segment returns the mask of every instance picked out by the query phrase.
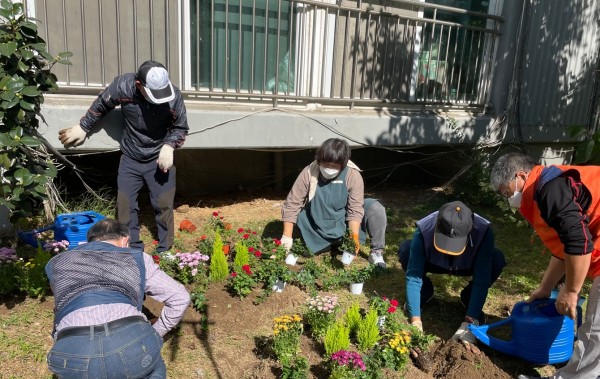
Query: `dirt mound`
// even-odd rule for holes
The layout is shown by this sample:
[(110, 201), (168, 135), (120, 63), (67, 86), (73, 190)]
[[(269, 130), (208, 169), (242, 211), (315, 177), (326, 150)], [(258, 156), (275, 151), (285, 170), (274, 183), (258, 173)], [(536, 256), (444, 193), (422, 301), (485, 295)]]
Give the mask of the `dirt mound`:
[(455, 379), (481, 379), (504, 378), (508, 379), (512, 378), (511, 376), (496, 365), (484, 354), (475, 354), (466, 350), (460, 342), (449, 341), (432, 348), (429, 354), (432, 358), (431, 373), (434, 378)]

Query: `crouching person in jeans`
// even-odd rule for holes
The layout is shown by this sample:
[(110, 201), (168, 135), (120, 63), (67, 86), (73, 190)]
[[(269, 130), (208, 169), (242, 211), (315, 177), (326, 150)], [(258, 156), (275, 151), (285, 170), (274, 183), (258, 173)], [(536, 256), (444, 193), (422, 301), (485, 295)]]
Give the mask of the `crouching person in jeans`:
[[(166, 367), (160, 353), (164, 335), (177, 325), (183, 316), (190, 301), (190, 297), (184, 286), (167, 275), (155, 264), (150, 256), (142, 251), (129, 248), (129, 228), (112, 219), (98, 221), (87, 233), (88, 243), (54, 256), (45, 267), (55, 298), (55, 314), (53, 335), (55, 342), (47, 357), (49, 368), (59, 378), (166, 378)], [(165, 304), (160, 316), (152, 326), (141, 312), (145, 294)]]

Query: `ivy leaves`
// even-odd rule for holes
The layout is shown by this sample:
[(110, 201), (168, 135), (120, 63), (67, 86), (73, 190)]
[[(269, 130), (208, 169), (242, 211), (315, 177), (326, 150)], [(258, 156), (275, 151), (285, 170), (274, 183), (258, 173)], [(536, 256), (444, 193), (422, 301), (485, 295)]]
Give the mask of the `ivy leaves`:
[(0, 0), (0, 204), (12, 210), (12, 219), (29, 215), (40, 201), (46, 199), (48, 186), (56, 175), (57, 171), (36, 130), (39, 125), (40, 110), (44, 93), (57, 88), (57, 77), (50, 71), (55, 63), (70, 64), (68, 58), (73, 55), (67, 52), (61, 53), (54, 57), (47, 51), (46, 43), (38, 34), (38, 25), (24, 14), (22, 3), (5, 0)]

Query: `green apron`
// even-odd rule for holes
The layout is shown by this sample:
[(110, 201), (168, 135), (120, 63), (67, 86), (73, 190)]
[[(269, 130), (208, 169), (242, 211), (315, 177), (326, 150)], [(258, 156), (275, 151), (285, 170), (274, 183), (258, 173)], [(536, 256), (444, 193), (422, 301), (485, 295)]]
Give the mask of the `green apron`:
[[(349, 193), (345, 182), (350, 167), (346, 167), (337, 177), (331, 180), (324, 180), (319, 174), (319, 178), (315, 194), (311, 201), (307, 203), (303, 210), (298, 214), (297, 224), (302, 234), (303, 239), (308, 249), (312, 254), (322, 251), (330, 246), (332, 243), (339, 242), (348, 227), (346, 220), (346, 210)], [(365, 223), (362, 221), (359, 239), (363, 245), (366, 238), (366, 230)], [(365, 199), (364, 205), (366, 209), (375, 199)]]

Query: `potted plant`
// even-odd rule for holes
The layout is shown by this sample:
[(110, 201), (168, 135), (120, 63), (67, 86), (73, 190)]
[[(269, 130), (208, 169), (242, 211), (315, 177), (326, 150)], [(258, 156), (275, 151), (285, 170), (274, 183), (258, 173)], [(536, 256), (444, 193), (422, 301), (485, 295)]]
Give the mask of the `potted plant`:
[(279, 260), (265, 260), (259, 271), (259, 280), (265, 283), (266, 288), (270, 288), (274, 292), (282, 292), (286, 284), (292, 280), (294, 274), (287, 265), (282, 264)]
[(355, 268), (347, 271), (346, 274), (347, 281), (350, 285), (350, 289), (351, 293), (357, 295), (362, 293), (364, 283), (369, 277), (371, 273), (373, 267), (372, 265), (368, 265), (362, 268)]
[(357, 244), (353, 232), (348, 228), (342, 238), (342, 242), (340, 246), (340, 250), (342, 251), (342, 263), (345, 265), (349, 265), (354, 259), (356, 255), (355, 252), (356, 252)]
[(395, 313), (399, 304), (396, 299), (390, 299), (384, 296), (373, 296), (369, 301), (369, 306), (377, 312), (378, 316), (378, 325), (380, 329), (383, 329), (387, 316)]
[(286, 255), (285, 263), (291, 266), (295, 266), (299, 256), (303, 255), (305, 254), (307, 250), (304, 244), (301, 239), (295, 239), (289, 252), (287, 256)]

